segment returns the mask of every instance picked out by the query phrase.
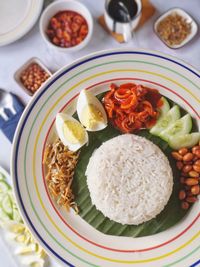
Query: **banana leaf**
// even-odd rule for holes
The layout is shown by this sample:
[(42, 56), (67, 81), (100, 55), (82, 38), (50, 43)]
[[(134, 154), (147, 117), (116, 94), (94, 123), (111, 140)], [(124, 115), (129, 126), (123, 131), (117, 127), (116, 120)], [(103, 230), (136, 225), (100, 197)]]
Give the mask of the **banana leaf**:
[(175, 225), (185, 216), (188, 211), (180, 209), (180, 201), (178, 198), (178, 193), (180, 189), (180, 182), (179, 173), (176, 168), (174, 159), (171, 156), (171, 149), (166, 142), (150, 134), (148, 130), (139, 131), (137, 134), (151, 140), (155, 144), (159, 146), (160, 148), (168, 158), (173, 172), (174, 184), (172, 194), (168, 203), (162, 212), (157, 217), (139, 225), (125, 225), (112, 221), (106, 217), (92, 205), (89, 191), (87, 186), (85, 172), (90, 158), (95, 149), (96, 149), (104, 142), (112, 138), (121, 134), (120, 132), (111, 125), (109, 125), (104, 130), (97, 132), (89, 132), (89, 145), (82, 148), (76, 168), (72, 185), (72, 189), (75, 196), (75, 200), (78, 205), (80, 211), (79, 214), (84, 220), (96, 229), (105, 234), (109, 235), (133, 237), (139, 237), (151, 235), (161, 232)]

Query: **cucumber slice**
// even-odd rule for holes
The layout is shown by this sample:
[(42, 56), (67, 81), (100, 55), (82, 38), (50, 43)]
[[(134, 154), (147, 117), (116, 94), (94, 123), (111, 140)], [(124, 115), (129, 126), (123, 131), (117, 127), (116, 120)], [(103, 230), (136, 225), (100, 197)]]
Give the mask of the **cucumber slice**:
[(177, 150), (183, 147), (190, 148), (196, 145), (200, 140), (200, 133), (198, 132), (193, 132), (195, 133), (188, 134), (177, 136), (171, 136), (169, 139), (169, 145), (172, 149)]
[(161, 99), (163, 103), (163, 105), (158, 110), (160, 113), (160, 117), (159, 118), (164, 116), (170, 109), (170, 106), (166, 98), (165, 97), (161, 97)]
[(1, 206), (4, 212), (10, 217), (12, 217), (13, 212), (12, 201), (8, 194), (6, 194), (4, 198), (3, 198), (1, 202)]
[(9, 196), (12, 202), (14, 208), (15, 207), (16, 209), (16, 206), (17, 208), (16, 203), (13, 192), (11, 191), (13, 190), (9, 190), (7, 193)]
[(188, 114), (186, 115), (180, 119), (175, 121), (175, 122), (170, 124), (166, 129), (161, 132), (159, 136), (164, 140), (165, 140), (167, 143), (170, 137), (182, 135), (187, 134), (191, 131), (192, 127), (192, 119), (190, 115)]
[(0, 180), (5, 180), (6, 178), (4, 174), (0, 172)]
[(22, 223), (22, 220), (20, 214), (18, 210), (14, 208), (13, 211), (13, 220), (16, 222)]
[(0, 208), (0, 221), (5, 222), (5, 221), (9, 221), (10, 219), (10, 217), (5, 213), (1, 207)]
[(0, 204), (1, 202), (5, 196), (7, 194), (3, 192), (1, 192), (0, 195)]
[(10, 188), (9, 184), (5, 181), (4, 180), (0, 180), (0, 193), (2, 193), (7, 192)]
[(153, 127), (151, 128), (150, 133), (154, 135), (159, 136), (162, 131), (168, 128), (170, 124), (174, 122), (180, 118), (180, 110), (178, 106), (176, 105), (170, 109), (163, 117), (161, 116)]

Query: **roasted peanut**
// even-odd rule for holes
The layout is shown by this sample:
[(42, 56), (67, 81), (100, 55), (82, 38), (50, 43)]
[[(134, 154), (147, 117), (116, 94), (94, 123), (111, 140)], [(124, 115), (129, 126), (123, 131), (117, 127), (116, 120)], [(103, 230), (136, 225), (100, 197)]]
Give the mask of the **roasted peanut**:
[(189, 204), (185, 201), (184, 200), (181, 204), (182, 209), (187, 210), (189, 208)]
[(182, 161), (177, 161), (176, 166), (178, 170), (181, 170), (183, 167), (184, 166)]
[(193, 161), (185, 161), (184, 164), (188, 165), (192, 165), (193, 163)]
[(190, 161), (192, 160), (194, 156), (193, 153), (188, 152), (188, 153), (183, 156), (183, 161), (187, 161), (185, 162)]
[(189, 186), (196, 185), (198, 184), (198, 179), (190, 178), (186, 178), (185, 180), (185, 184)]
[(186, 148), (182, 148), (178, 150), (178, 153), (183, 156), (188, 152), (188, 149)]
[(189, 203), (193, 203), (197, 201), (197, 198), (194, 196), (188, 196), (186, 199), (187, 202)]
[(191, 186), (190, 189), (189, 188), (187, 192), (186, 190), (186, 195), (189, 196), (193, 196), (192, 192), (191, 191)]
[(199, 174), (200, 172), (200, 165), (196, 165), (196, 162), (193, 166), (194, 171), (198, 172)]
[(179, 193), (179, 199), (181, 200), (185, 199), (186, 195), (186, 192), (183, 190), (182, 189)]
[(199, 173), (195, 171), (191, 171), (188, 173), (190, 177), (199, 177)]
[(195, 155), (194, 154), (193, 161), (194, 162), (196, 162), (198, 159), (199, 158)]
[(200, 149), (195, 151), (195, 155), (199, 158), (200, 158)]
[(200, 186), (199, 185), (195, 185), (191, 187), (191, 193), (194, 195), (198, 195), (200, 191)]
[(193, 166), (192, 168), (192, 165), (187, 165), (189, 164), (185, 165), (182, 169), (182, 172), (187, 173), (192, 170)]
[(197, 150), (200, 150), (200, 145), (198, 146), (194, 146), (192, 149), (192, 153), (195, 154)]
[(178, 161), (181, 161), (183, 158), (179, 153), (174, 151), (174, 152), (171, 153), (172, 157)]
[(200, 166), (200, 160), (198, 160), (200, 159), (196, 160), (194, 164)]

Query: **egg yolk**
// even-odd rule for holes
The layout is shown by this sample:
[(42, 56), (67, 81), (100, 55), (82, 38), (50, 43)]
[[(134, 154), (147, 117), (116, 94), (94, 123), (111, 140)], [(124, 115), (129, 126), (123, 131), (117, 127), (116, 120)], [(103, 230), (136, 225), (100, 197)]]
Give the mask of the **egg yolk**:
[(63, 125), (63, 132), (66, 139), (66, 140), (72, 144), (77, 144), (75, 143), (84, 142), (85, 132), (83, 128), (79, 123), (73, 121), (67, 120), (69, 121), (65, 121)]
[(103, 117), (102, 113), (97, 107), (92, 104), (88, 104), (88, 105), (84, 107), (82, 114), (82, 119), (83, 123), (87, 128), (91, 128), (91, 129), (95, 127), (98, 122), (102, 122), (103, 121)]

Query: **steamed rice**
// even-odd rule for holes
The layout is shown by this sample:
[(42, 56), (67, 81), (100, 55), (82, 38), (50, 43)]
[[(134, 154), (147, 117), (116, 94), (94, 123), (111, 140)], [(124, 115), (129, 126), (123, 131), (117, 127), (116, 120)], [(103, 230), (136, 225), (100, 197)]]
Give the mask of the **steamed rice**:
[(87, 179), (87, 183), (93, 205), (107, 217), (112, 220), (124, 224), (132, 224), (136, 225), (149, 220), (155, 217), (163, 210), (169, 199), (172, 192), (173, 180), (172, 171), (167, 158), (159, 148), (150, 141), (142, 137), (131, 134), (124, 134), (109, 140), (104, 143), (94, 152), (89, 161), (86, 172)]

